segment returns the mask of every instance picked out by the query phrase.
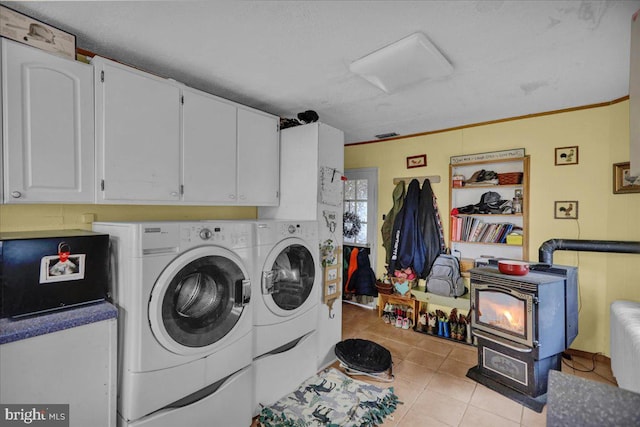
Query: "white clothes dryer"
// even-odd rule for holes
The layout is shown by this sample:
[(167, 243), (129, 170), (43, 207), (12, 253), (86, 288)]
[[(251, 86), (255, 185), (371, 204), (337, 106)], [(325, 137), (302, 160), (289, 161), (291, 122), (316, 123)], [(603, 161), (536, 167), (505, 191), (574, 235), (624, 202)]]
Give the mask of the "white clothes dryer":
[(251, 425), (251, 397), (253, 393), (252, 354), (252, 339), (251, 274), (254, 269), (251, 260), (254, 244), (253, 224), (234, 221), (94, 223), (93, 230), (110, 234), (112, 265), (112, 299), (119, 309), (118, 412), (120, 425), (162, 427), (176, 424), (175, 419), (208, 420), (217, 426), (216, 418), (224, 417), (224, 425)]
[(256, 389), (255, 393), (254, 414), (259, 411), (259, 405), (271, 404), (284, 395), (295, 390), (298, 385), (316, 372), (317, 334), (318, 314), (322, 282), (322, 277), (319, 259), (318, 224), (314, 221), (256, 220), (255, 278), (260, 277), (259, 282), (254, 281), (253, 289), (254, 319), (254, 368)]

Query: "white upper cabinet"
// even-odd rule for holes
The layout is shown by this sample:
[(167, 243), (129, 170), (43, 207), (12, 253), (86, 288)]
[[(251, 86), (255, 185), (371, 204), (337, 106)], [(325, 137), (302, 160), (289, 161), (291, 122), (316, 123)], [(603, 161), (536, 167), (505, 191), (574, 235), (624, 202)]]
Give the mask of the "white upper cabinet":
[(90, 65), (62, 58), (28, 46), (2, 39), (2, 88), (4, 172), (4, 203), (92, 203), (94, 199), (94, 105), (93, 70)]
[(273, 205), (278, 203), (279, 170), (279, 141), (278, 118), (231, 102), (102, 58), (94, 58), (96, 86), (97, 172), (97, 201), (103, 203), (195, 204), (203, 205)]
[(245, 205), (270, 206), (279, 205), (279, 172), (280, 168), (279, 143), (279, 118), (259, 111), (238, 107), (238, 129), (238, 204)]
[(184, 88), (183, 93), (182, 150), (183, 158), (182, 171), (183, 201), (196, 204), (236, 204), (237, 198), (236, 167), (237, 145), (236, 114), (237, 108), (234, 104), (195, 90)]
[(101, 203), (170, 203), (180, 201), (180, 90), (177, 85), (169, 81), (105, 59), (96, 57), (93, 61), (96, 81), (97, 153), (97, 201)]

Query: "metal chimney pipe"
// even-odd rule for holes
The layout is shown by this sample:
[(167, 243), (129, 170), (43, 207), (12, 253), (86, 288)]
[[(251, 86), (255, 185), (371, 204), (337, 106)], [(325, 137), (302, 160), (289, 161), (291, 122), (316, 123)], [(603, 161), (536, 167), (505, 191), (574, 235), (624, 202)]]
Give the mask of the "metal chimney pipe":
[(551, 239), (544, 242), (539, 249), (539, 261), (548, 264), (553, 264), (553, 251), (558, 250), (582, 251), (597, 252), (626, 253), (635, 253), (640, 254), (640, 242), (628, 241), (583, 240), (559, 239)]

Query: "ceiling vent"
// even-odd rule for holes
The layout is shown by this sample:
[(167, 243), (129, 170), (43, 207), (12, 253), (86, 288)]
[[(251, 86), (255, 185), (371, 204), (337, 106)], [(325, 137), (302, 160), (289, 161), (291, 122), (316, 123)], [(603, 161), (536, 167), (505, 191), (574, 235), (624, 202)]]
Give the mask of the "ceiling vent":
[(400, 136), (398, 133), (394, 132), (389, 132), (391, 133), (387, 133), (375, 135), (376, 138), (381, 139), (385, 139), (393, 137)]
[(360, 76), (387, 93), (391, 93), (403, 88), (426, 80), (438, 78), (450, 75), (453, 71), (453, 67), (434, 45), (421, 33), (415, 33), (378, 50), (351, 63), (349, 67), (350, 71)]

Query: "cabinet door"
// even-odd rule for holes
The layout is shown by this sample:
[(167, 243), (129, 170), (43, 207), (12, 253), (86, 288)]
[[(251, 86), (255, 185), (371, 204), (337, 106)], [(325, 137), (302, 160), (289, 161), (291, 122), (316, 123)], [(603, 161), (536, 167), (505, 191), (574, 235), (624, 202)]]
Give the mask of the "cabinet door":
[(236, 204), (236, 113), (237, 109), (235, 105), (225, 102), (207, 94), (185, 89), (183, 93), (183, 120), (182, 124), (183, 140), (183, 166), (182, 171), (183, 181), (183, 201), (207, 204)]
[(71, 202), (88, 203), (94, 202), (94, 109), (93, 68), (89, 65), (59, 57), (40, 50), (2, 39), (2, 99), (5, 118), (3, 134), (5, 203)]
[(180, 195), (179, 173), (180, 159), (180, 91), (178, 87), (163, 79), (108, 61), (102, 60), (96, 67), (97, 86), (98, 168), (103, 184), (97, 201), (105, 202), (124, 202), (153, 203), (179, 201)]
[(279, 125), (277, 117), (256, 111), (238, 108), (238, 203), (244, 205), (271, 206), (278, 204), (279, 196)]

